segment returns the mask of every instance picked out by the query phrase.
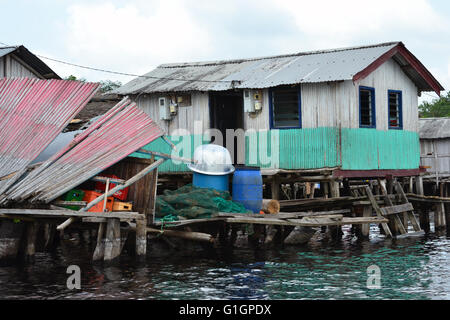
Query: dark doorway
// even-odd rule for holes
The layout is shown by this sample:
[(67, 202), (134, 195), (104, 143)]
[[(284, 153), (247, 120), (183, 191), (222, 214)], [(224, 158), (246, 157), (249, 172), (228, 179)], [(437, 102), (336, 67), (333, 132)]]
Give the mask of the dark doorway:
[[(246, 160), (242, 158), (242, 153), (245, 149), (245, 144), (239, 143), (238, 138), (234, 136), (234, 146), (231, 151), (229, 147), (231, 145), (231, 141), (227, 141), (226, 129), (244, 129), (243, 95), (241, 91), (225, 91), (223, 92), (210, 92), (209, 96), (210, 100), (209, 108), (210, 110), (210, 127), (221, 131), (223, 139), (223, 146), (228, 148), (233, 160), (233, 164), (241, 164)], [(237, 157), (240, 153), (241, 157)], [(240, 152), (237, 151), (239, 147)]]

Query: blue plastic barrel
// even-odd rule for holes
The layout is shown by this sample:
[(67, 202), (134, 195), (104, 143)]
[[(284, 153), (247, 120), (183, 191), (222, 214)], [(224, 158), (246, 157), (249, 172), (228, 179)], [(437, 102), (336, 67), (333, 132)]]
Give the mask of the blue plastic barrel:
[(228, 174), (222, 175), (209, 175), (196, 172), (193, 172), (193, 185), (197, 187), (206, 188), (210, 188), (222, 191), (229, 191), (229, 176)]
[(236, 166), (236, 169), (233, 176), (232, 187), (232, 196), (233, 200), (242, 204), (246, 208), (251, 211), (255, 213), (259, 213), (262, 207), (263, 191), (263, 185), (261, 172), (259, 167)]

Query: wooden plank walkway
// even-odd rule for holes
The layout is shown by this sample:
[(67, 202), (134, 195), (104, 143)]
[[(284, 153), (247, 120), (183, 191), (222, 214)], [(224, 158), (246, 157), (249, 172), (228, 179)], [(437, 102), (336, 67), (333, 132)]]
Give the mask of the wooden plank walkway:
[(84, 211), (62, 210), (31, 209), (6, 209), (0, 208), (0, 217), (3, 216), (19, 215), (22, 216), (42, 216), (56, 218), (78, 217), (79, 218), (89, 217), (96, 218), (114, 218), (132, 220), (140, 220), (144, 219), (144, 215), (136, 212), (94, 212)]

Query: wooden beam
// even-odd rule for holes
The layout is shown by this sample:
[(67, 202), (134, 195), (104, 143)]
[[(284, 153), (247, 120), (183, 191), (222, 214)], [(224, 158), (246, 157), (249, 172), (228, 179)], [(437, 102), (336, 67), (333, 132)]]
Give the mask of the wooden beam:
[(392, 215), (402, 213), (409, 211), (413, 211), (415, 209), (414, 208), (411, 203), (405, 203), (407, 204), (403, 204), (392, 206), (380, 208), (381, 211), (383, 215)]
[(72, 217), (80, 218), (83, 217), (111, 218), (119, 218), (131, 220), (139, 220), (143, 219), (143, 215), (136, 212), (87, 212), (68, 210), (58, 210), (36, 209), (10, 209), (0, 208), (0, 214), (9, 215), (23, 215), (44, 216), (57, 218)]
[[(368, 197), (372, 205), (372, 206), (375, 210), (376, 214), (379, 218), (383, 218), (383, 215), (371, 191), (369, 186), (366, 185), (365, 188), (366, 194)], [(392, 234), (387, 224), (388, 223), (381, 223), (381, 224), (386, 236), (388, 237), (392, 237)]]
[(287, 221), (298, 223), (298, 225), (303, 226), (317, 227), (324, 226), (337, 226), (346, 225), (369, 224), (373, 223), (377, 224), (382, 223), (386, 223), (389, 221), (385, 218), (373, 217), (348, 217), (341, 220), (331, 221), (326, 222), (324, 221), (319, 221), (316, 223), (308, 220), (303, 222), (304, 219), (296, 220), (298, 219), (291, 219)]
[[(407, 212), (408, 216), (409, 219), (412, 224), (413, 227), (416, 232), (422, 231), (422, 229), (413, 212), (413, 210)], [(398, 181), (396, 181), (395, 185), (395, 189), (400, 196), (400, 200), (404, 203), (409, 203), (409, 200), (404, 192), (402, 187)]]
[[(393, 223), (393, 225), (398, 233), (403, 234), (407, 233), (407, 224), (404, 225), (400, 219), (395, 213), (399, 213), (394, 211), (403, 209), (399, 207), (394, 207), (393, 203), (388, 195), (388, 191), (381, 181), (382, 180), (378, 179), (378, 183), (385, 198), (385, 203), (389, 206), (381, 209), (384, 215), (394, 214), (392, 218), (390, 219)], [(389, 193), (392, 193), (393, 189), (393, 181), (394, 180), (390, 179), (388, 180), (389, 184)], [(403, 210), (399, 212), (405, 212), (409, 210)]]

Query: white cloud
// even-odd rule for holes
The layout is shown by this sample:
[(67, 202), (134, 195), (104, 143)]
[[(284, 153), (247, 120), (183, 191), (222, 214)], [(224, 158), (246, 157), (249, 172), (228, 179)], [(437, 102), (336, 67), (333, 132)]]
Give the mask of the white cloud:
[(421, 33), (429, 31), (435, 32), (448, 29), (448, 24), (431, 6), (427, 0), (380, 0), (376, 1), (344, 0), (340, 1), (330, 0), (301, 1), (295, 0), (278, 0), (277, 4), (295, 17), (296, 24), (300, 30), (308, 35), (312, 44), (321, 48), (329, 46), (350, 45), (356, 40), (367, 38), (367, 42), (371, 42), (375, 38), (383, 38), (387, 41), (396, 40), (401, 31), (415, 31)]
[[(184, 61), (188, 59), (196, 59), (207, 56), (210, 50), (208, 31), (199, 26), (184, 8), (182, 1), (177, 0), (173, 1), (163, 1), (152, 7), (146, 6), (137, 7), (134, 3), (119, 7), (111, 3), (93, 4), (79, 4), (68, 7), (69, 15), (67, 25), (66, 46), (73, 61), (78, 61), (98, 67), (131, 73), (144, 73), (150, 71), (153, 67), (162, 62)], [(97, 78), (112, 78), (108, 75), (95, 73)], [(82, 74), (92, 75), (86, 71)]]
[[(78, 2), (67, 9), (67, 17), (63, 20), (61, 29), (65, 35), (63, 46), (66, 52), (56, 55), (63, 60), (99, 68), (138, 74), (147, 73), (160, 63), (224, 59), (229, 58), (252, 57), (375, 43), (380, 42), (401, 40), (415, 53), (421, 54), (424, 64), (438, 71), (437, 77), (446, 88), (450, 78), (447, 74), (447, 58), (438, 53), (449, 52), (442, 39), (449, 35), (449, 23), (443, 19), (444, 12), (432, 7), (427, 0), (379, 0), (375, 2), (363, 2), (356, 0), (317, 0), (313, 1), (287, 0), (230, 0), (226, 2), (207, 0), (166, 0), (162, 1), (130, 0), (123, 5), (101, 0), (101, 2)], [(65, 76), (71, 73), (92, 80), (108, 79), (126, 82), (132, 78), (79, 69), (50, 63), (58, 72)]]

